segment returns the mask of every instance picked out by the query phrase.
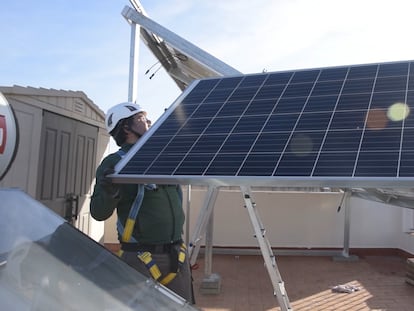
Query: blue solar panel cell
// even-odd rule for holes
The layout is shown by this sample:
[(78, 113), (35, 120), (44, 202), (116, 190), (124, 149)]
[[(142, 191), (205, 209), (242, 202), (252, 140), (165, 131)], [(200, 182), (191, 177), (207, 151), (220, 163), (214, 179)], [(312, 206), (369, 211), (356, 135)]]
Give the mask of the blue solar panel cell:
[(295, 152), (285, 152), (277, 166), (276, 170), (273, 176), (311, 176), (313, 169), (314, 164), (317, 157), (317, 153), (313, 152), (314, 153), (299, 152), (301, 153)]
[[(181, 124), (181, 128), (180, 129), (177, 133), (177, 135), (200, 135), (205, 129), (211, 121), (211, 119), (207, 118), (202, 118), (194, 119), (190, 118), (185, 121), (184, 119), (182, 120), (177, 120), (177, 124)], [(170, 135), (175, 132), (170, 132), (169, 135)]]
[(157, 156), (157, 157), (155, 161), (147, 168), (145, 173), (148, 174), (158, 175), (159, 174), (165, 174), (169, 175), (173, 174), (176, 168), (181, 162), (184, 155), (185, 154), (176, 154), (162, 153)]
[(312, 112), (321, 111), (319, 112), (326, 111), (332, 111), (334, 110), (337, 103), (338, 98), (338, 94), (333, 96), (329, 95), (330, 96), (313, 96), (309, 97), (305, 106), (303, 112)]
[(161, 121), (156, 123), (146, 136), (133, 149), (133, 155), (121, 163), (119, 175), (150, 176), (199, 176), (216, 180), (222, 176), (232, 176), (235, 184), (239, 179), (245, 182), (255, 176), (265, 176), (277, 181), (279, 177), (300, 177), (306, 179), (317, 177), (342, 178), (357, 178), (362, 177), (383, 178), (414, 177), (414, 62), (396, 62), (268, 73), (231, 77), (210, 78), (196, 82), (173, 104)]
[(200, 81), (190, 94), (184, 98), (181, 102), (181, 105), (184, 105), (188, 103), (192, 105), (194, 105), (194, 103), (200, 102), (211, 92), (211, 88), (212, 88), (219, 82), (215, 80), (202, 80), (204, 81)]
[(206, 172), (207, 175), (230, 176), (236, 176), (238, 171), (240, 167), (243, 163), (245, 156), (244, 154), (234, 154), (236, 153), (231, 154), (221, 153), (216, 156), (209, 167)]
[(288, 84), (288, 85), (286, 89), (283, 93), (283, 97), (308, 97), (314, 85), (313, 81), (312, 83), (306, 83)]
[(217, 116), (220, 117), (224, 117), (228, 116), (229, 117), (238, 116), (242, 114), (246, 109), (246, 108), (249, 103), (248, 101), (239, 101), (237, 102), (230, 102), (232, 103), (227, 102), (220, 108), (216, 103), (215, 107), (217, 112)]
[[(199, 105), (198, 108), (193, 108), (193, 111), (192, 118), (212, 118), (216, 116), (217, 112), (217, 106), (215, 105), (205, 104), (201, 104), (203, 105)], [(188, 104), (187, 106), (184, 107), (188, 107)]]
[(297, 97), (295, 98), (280, 98), (278, 101), (274, 110), (274, 113), (300, 113), (303, 108), (307, 100), (307, 97)]
[(408, 84), (407, 86), (408, 90), (414, 90), (414, 75), (410, 75), (409, 78)]
[(375, 83), (374, 92), (386, 92), (405, 91), (407, 88), (407, 76), (396, 76), (391, 77), (377, 78)]
[(387, 109), (391, 107), (392, 107), (393, 104), (401, 103), (405, 103), (406, 100), (406, 96), (405, 92), (384, 92), (380, 93), (373, 93), (371, 102), (370, 109), (383, 108)]
[(406, 118), (402, 119), (404, 120), (404, 126), (407, 127), (414, 127), (414, 91), (408, 91), (405, 103), (407, 105), (403, 106), (405, 107), (403, 114), (407, 114)]
[(330, 68), (323, 70), (322, 71), (319, 76), (318, 79), (318, 81), (334, 81), (338, 80), (340, 81), (344, 81), (348, 72), (348, 68), (344, 67), (339, 67), (341, 68)]
[(292, 152), (300, 157), (305, 155), (309, 153), (319, 152), (322, 143), (324, 138), (325, 132), (323, 131), (315, 131), (311, 132), (298, 132), (292, 135), (291, 136), (289, 141), (286, 147), (286, 152)]
[(342, 152), (337, 152), (321, 153), (318, 159), (314, 170), (312, 176), (339, 176), (352, 177), (354, 169), (355, 164), (355, 160), (357, 157), (357, 152), (348, 152), (340, 151)]
[(276, 153), (281, 153), (284, 149), (287, 142), (290, 136), (289, 132), (273, 132), (269, 133), (261, 133), (257, 138), (252, 148), (251, 152), (259, 154)]
[(221, 135), (217, 135), (209, 133), (210, 134), (205, 134), (200, 136), (197, 140), (195, 138), (193, 148), (191, 149), (191, 153), (196, 153), (194, 154), (201, 153), (216, 153), (220, 150), (219, 149), (225, 140), (227, 136), (227, 134)]
[(284, 85), (272, 85), (270, 86), (264, 86), (259, 89), (255, 97), (255, 100), (267, 99), (271, 99), (274, 100), (280, 97), (283, 92), (284, 91), (286, 86)]
[(353, 152), (357, 152), (359, 148), (362, 135), (362, 130), (342, 130), (338, 131), (329, 131), (326, 136), (322, 148), (322, 152)]
[(314, 83), (318, 77), (320, 73), (320, 72), (319, 68), (318, 70), (303, 70), (294, 72), (293, 75), (292, 79), (290, 80), (290, 84), (302, 83), (306, 83), (309, 82)]
[(253, 75), (251, 76), (246, 76), (241, 82), (238, 87), (241, 88), (254, 88), (257, 90), (263, 83), (266, 80), (267, 76), (265, 75)]
[(360, 110), (362, 111), (353, 110), (348, 111), (337, 111), (334, 113), (332, 121), (330, 125), (330, 130), (348, 130), (363, 129), (365, 125), (366, 115), (366, 111)]
[(152, 143), (147, 144), (141, 148), (141, 152), (148, 154), (157, 154), (161, 152), (170, 141), (172, 137), (157, 134), (152, 136), (150, 142)]
[(268, 116), (274, 109), (276, 104), (277, 99), (268, 99), (266, 100), (254, 100), (250, 103), (245, 111), (244, 110), (244, 115), (264, 115)]
[(267, 79), (265, 80), (263, 85), (265, 86), (272, 85), (276, 85), (280, 84), (284, 85), (288, 84), (291, 79), (293, 72), (284, 72), (280, 73), (270, 73), (269, 75), (265, 75), (267, 76)]
[(233, 90), (231, 89), (220, 89), (213, 91), (210, 93), (204, 98), (200, 98), (199, 101), (200, 103), (201, 101), (205, 104), (206, 103), (221, 103), (225, 102), (228, 98), (233, 92)]
[(399, 154), (398, 152), (384, 152), (380, 153), (377, 151), (370, 151), (368, 152), (360, 152), (357, 159), (356, 168), (354, 175), (356, 177), (396, 177), (398, 172), (397, 170), (398, 166)]
[(173, 116), (164, 122), (162, 127), (157, 131), (157, 135), (171, 135), (171, 133), (175, 133), (174, 134), (184, 125), (182, 118), (181, 120)]
[(318, 82), (315, 84), (311, 94), (313, 96), (334, 95), (339, 95), (340, 92), (343, 86), (343, 81), (327, 81), (323, 82)]
[[(210, 123), (209, 124), (206, 129), (206, 132), (212, 134), (216, 134), (229, 133), (234, 127), (239, 119), (239, 117), (225, 117), (219, 116), (212, 120), (205, 120)], [(200, 120), (198, 118), (195, 122)]]
[(256, 116), (245, 116), (241, 117), (236, 125), (233, 130), (233, 133), (256, 133), (260, 132), (262, 128), (268, 117), (269, 116), (263, 115), (260, 115)]
[(378, 130), (374, 129), (372, 130), (366, 130), (364, 133), (360, 150), (363, 151), (397, 151), (397, 153), (400, 149), (401, 139), (401, 129), (382, 129)]
[(189, 154), (183, 157), (183, 161), (179, 164), (177, 168), (174, 172), (175, 175), (183, 175), (202, 176), (210, 163), (214, 157), (215, 153), (204, 153), (200, 154), (196, 153), (197, 154)]
[(182, 135), (180, 136), (176, 136), (171, 139), (168, 144), (163, 151), (163, 152), (170, 153), (181, 153), (184, 151), (182, 150), (187, 150), (191, 148), (196, 140), (198, 136), (190, 135)]
[(318, 112), (314, 113), (305, 113), (301, 115), (296, 126), (295, 130), (298, 131), (322, 131), (326, 130), (331, 118), (332, 112)]
[(250, 153), (245, 160), (240, 170), (237, 175), (244, 176), (272, 176), (275, 165), (280, 157), (280, 153)]
[(262, 132), (288, 132), (290, 133), (293, 129), (300, 115), (299, 113), (294, 113), (296, 114), (291, 113), (293, 114), (277, 114), (271, 115), (264, 127)]
[(365, 110), (369, 107), (371, 96), (370, 92), (365, 94), (354, 94), (348, 95), (342, 94), (338, 100), (338, 102), (335, 110), (337, 111), (348, 110)]
[(406, 76), (409, 72), (409, 62), (402, 62), (398, 63), (387, 63), (379, 64), (378, 75), (379, 78), (383, 77), (396, 76)]
[(404, 151), (401, 153), (401, 157), (399, 175), (401, 177), (410, 177), (414, 176), (414, 150), (410, 150), (412, 151)]
[(249, 152), (250, 149), (256, 139), (257, 135), (258, 134), (230, 134), (227, 138), (224, 145), (221, 148), (220, 152), (227, 153), (236, 154), (241, 153), (245, 153)]
[(410, 151), (414, 151), (414, 128), (404, 128), (402, 134), (403, 136), (401, 150), (402, 148), (402, 152)]
[(349, 68), (349, 72), (346, 78), (348, 80), (358, 79), (369, 78), (375, 78), (377, 74), (378, 66), (377, 64), (374, 64), (370, 65), (352, 66)]
[(255, 87), (243, 88), (239, 87), (231, 94), (228, 100), (229, 102), (236, 101), (244, 100), (245, 101), (250, 101), (256, 93), (257, 91), (257, 87)]
[(357, 94), (364, 93), (371, 94), (374, 84), (374, 78), (372, 77), (373, 78), (369, 78), (350, 80), (346, 80), (343, 88), (341, 92), (341, 94), (345, 95), (346, 94)]
[(243, 77), (230, 77), (232, 78), (220, 79), (219, 78), (217, 85), (215, 85), (214, 90), (217, 90), (225, 88), (225, 89), (229, 89), (234, 90), (237, 86), (238, 88), (239, 83), (242, 81)]

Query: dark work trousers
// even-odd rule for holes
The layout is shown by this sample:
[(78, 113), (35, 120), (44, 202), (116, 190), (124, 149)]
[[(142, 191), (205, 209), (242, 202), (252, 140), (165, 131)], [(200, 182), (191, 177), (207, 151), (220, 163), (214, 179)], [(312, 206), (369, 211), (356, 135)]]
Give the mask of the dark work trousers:
[[(191, 271), (187, 254), (185, 261), (182, 266), (176, 277), (168, 284), (165, 286), (194, 305), (195, 302), (193, 295), (192, 278)], [(137, 252), (130, 252), (124, 251), (121, 258), (131, 266), (146, 276), (151, 277), (151, 275), (144, 263), (137, 257)], [(170, 253), (163, 253), (161, 254), (151, 254), (153, 259), (159, 268), (162, 274), (158, 281), (159, 281), (169, 273), (170, 273)]]

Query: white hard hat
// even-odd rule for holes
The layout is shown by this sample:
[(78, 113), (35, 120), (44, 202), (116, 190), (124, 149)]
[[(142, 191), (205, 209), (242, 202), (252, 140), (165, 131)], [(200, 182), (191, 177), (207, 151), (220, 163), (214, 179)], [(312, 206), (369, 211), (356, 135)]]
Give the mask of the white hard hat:
[(106, 115), (105, 123), (108, 133), (111, 133), (116, 126), (120, 120), (128, 118), (133, 115), (137, 113), (142, 112), (146, 115), (146, 113), (140, 105), (130, 102), (124, 102), (119, 104), (118, 104), (109, 109)]

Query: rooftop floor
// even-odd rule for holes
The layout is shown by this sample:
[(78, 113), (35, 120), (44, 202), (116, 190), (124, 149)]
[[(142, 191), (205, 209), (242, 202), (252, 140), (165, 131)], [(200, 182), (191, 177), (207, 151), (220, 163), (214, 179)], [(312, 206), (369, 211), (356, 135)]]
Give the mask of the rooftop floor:
[[(384, 256), (369, 256), (360, 258), (356, 261), (334, 261), (332, 257), (300, 256), (277, 256), (277, 263), (288, 294), (292, 309), (296, 311), (303, 310), (344, 310), (351, 311), (355, 310), (408, 311), (414, 310), (414, 286), (405, 283), (406, 265), (406, 260), (400, 257)], [(255, 255), (214, 255), (212, 265), (212, 272), (221, 275), (221, 292), (215, 295), (200, 293), (200, 286), (204, 276), (204, 259), (200, 257), (196, 263), (200, 266), (193, 271), (194, 285), (197, 307), (204, 311), (273, 311), (280, 310), (277, 300), (273, 293), (273, 288), (262, 257)], [(355, 285), (360, 290), (352, 293), (335, 293), (330, 289), (337, 285)]]

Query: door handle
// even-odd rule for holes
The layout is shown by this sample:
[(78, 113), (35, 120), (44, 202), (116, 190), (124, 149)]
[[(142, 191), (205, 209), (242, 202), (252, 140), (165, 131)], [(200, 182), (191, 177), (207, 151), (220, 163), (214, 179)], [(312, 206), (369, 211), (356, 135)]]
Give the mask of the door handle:
[(65, 195), (65, 213), (64, 217), (67, 221), (72, 223), (76, 221), (78, 216), (79, 208), (79, 195), (76, 195), (72, 193), (70, 193)]

